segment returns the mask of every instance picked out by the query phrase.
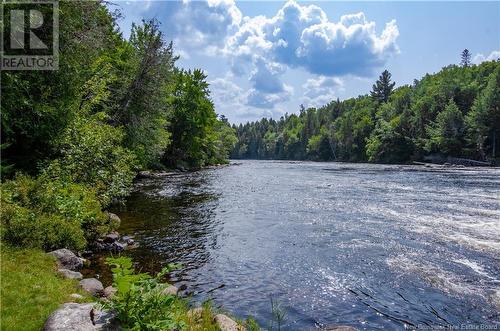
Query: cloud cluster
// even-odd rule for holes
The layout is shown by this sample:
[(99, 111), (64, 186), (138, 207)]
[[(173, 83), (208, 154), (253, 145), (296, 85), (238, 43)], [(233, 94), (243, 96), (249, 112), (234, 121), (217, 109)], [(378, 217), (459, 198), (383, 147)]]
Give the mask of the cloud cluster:
[(480, 64), (481, 62), (488, 61), (500, 60), (500, 50), (495, 50), (490, 53), (490, 54), (486, 56), (480, 53), (476, 54), (473, 59), (473, 63)]
[[(233, 75), (247, 78), (251, 88), (245, 92), (242, 102), (248, 106), (263, 109), (274, 109), (279, 104), (289, 100), (294, 92), (293, 88), (283, 83), (280, 77), (290, 68), (301, 69), (320, 78), (304, 83), (305, 94), (304, 99), (309, 105), (318, 105), (330, 100), (335, 90), (341, 87), (341, 81), (337, 77), (346, 75), (359, 76), (370, 76), (383, 65), (390, 57), (399, 52), (396, 41), (399, 35), (398, 28), (395, 21), (388, 22), (379, 34), (376, 30), (375, 22), (367, 20), (363, 12), (342, 16), (338, 22), (331, 21), (319, 6), (298, 4), (295, 0), (290, 0), (272, 17), (261, 16), (243, 17), (234, 0), (213, 0), (201, 1), (185, 0), (181, 2), (167, 2), (168, 9), (164, 20), (167, 37), (172, 36), (179, 49), (189, 52), (197, 51), (205, 54), (223, 57), (229, 62)], [(223, 82), (214, 81), (219, 85)]]
[(337, 97), (336, 93), (344, 89), (344, 85), (342, 80), (336, 77), (330, 77), (320, 76), (316, 79), (308, 79), (302, 87), (304, 88), (303, 104), (307, 107), (318, 107), (324, 105), (333, 100)]
[(398, 29), (395, 21), (388, 22), (379, 36), (375, 28), (375, 23), (368, 21), (363, 13), (342, 16), (339, 22), (333, 22), (329, 21), (325, 12), (315, 5), (303, 6), (291, 0), (282, 7), (274, 17), (268, 18), (261, 16), (244, 18), (237, 32), (228, 38), (224, 52), (231, 59), (233, 71), (237, 74), (244, 72), (249, 62), (264, 58), (270, 61), (291, 67), (301, 67), (314, 74), (337, 76), (349, 74), (363, 76), (369, 76), (391, 56), (399, 52), (396, 41), (399, 35)]
[[(266, 107), (261, 106), (264, 104), (276, 101), (274, 100), (269, 100), (270, 96), (265, 94), (263, 98), (257, 94), (261, 93), (253, 89), (246, 91), (233, 82), (230, 76), (222, 78), (217, 78), (209, 82), (211, 87), (212, 95), (212, 99), (218, 111), (222, 114), (226, 115), (230, 120), (238, 122), (244, 122), (254, 120), (258, 117), (279, 117), (284, 114), (284, 110)], [(276, 93), (279, 95), (283, 93)]]
[(218, 48), (223, 46), (227, 35), (236, 32), (242, 19), (242, 14), (233, 0), (211, 0), (203, 1), (185, 0), (183, 1), (169, 1), (165, 3), (165, 10), (162, 14), (168, 16), (163, 20), (164, 29), (167, 35), (172, 38), (177, 46), (185, 50), (200, 50), (204, 52), (214, 53)]

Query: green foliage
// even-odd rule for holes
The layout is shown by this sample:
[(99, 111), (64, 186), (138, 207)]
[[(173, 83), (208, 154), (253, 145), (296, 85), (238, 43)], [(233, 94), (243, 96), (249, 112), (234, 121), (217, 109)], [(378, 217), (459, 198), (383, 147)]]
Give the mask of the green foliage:
[(117, 312), (117, 316), (123, 328), (133, 330), (160, 330), (180, 328), (185, 327), (180, 315), (182, 303), (175, 296), (163, 294), (162, 291), (169, 285), (161, 282), (162, 278), (169, 272), (176, 268), (176, 265), (170, 265), (163, 269), (155, 278), (143, 273), (135, 274), (131, 259), (127, 257), (120, 257), (118, 258), (108, 258), (107, 263), (112, 266), (113, 278), (113, 285), (118, 289), (117, 293), (108, 305), (112, 309)]
[(115, 128), (102, 122), (103, 113), (98, 113), (94, 115), (76, 119), (73, 125), (67, 129), (57, 145), (60, 157), (51, 162), (43, 172), (52, 179), (84, 184), (95, 189), (99, 200), (104, 207), (109, 205), (113, 198), (125, 198), (129, 193), (132, 181), (135, 176), (134, 166), (135, 162), (133, 155), (121, 145), (124, 134), (120, 128)]
[[(192, 72), (179, 71), (176, 67), (173, 44), (165, 40), (158, 21), (152, 20), (133, 25), (129, 40), (125, 40), (117, 29), (118, 13), (110, 12), (109, 7), (102, 1), (60, 1), (60, 69), (56, 71), (1, 71), (2, 176), (12, 176), (18, 169), (35, 176), (49, 164), (51, 176), (61, 173), (66, 179), (98, 188), (99, 199), (105, 207), (114, 197), (121, 198), (127, 194), (132, 171), (136, 165), (141, 168), (160, 168), (164, 165), (176, 165), (179, 161), (194, 167), (226, 161), (228, 152), (234, 143), (233, 131), (218, 121), (210, 99), (206, 77), (199, 69)], [(183, 135), (179, 142), (169, 147), (173, 136)], [(179, 132), (194, 129), (191, 140), (191, 132)]]
[(143, 21), (141, 25), (133, 24), (130, 39), (127, 50), (130, 59), (125, 74), (127, 78), (120, 88), (119, 97), (112, 113), (113, 120), (124, 126), (126, 134), (125, 139), (125, 145), (132, 150), (143, 168), (158, 165), (163, 154), (170, 142), (170, 134), (167, 129), (168, 125), (168, 97), (174, 77), (174, 64), (177, 59), (173, 54), (173, 44), (165, 42), (163, 35), (159, 28), (159, 22), (154, 19), (150, 21)]
[(101, 210), (101, 206), (95, 197), (95, 192), (82, 185), (60, 181), (55, 181), (43, 176), (34, 179), (25, 175), (19, 175), (13, 180), (9, 180), (1, 185), (1, 237), (2, 241), (16, 246), (38, 248), (49, 250), (65, 247), (77, 250), (83, 249), (89, 240), (93, 240), (98, 236), (110, 230), (108, 218)]
[(429, 151), (435, 151), (433, 150), (441, 151), (449, 155), (459, 156), (462, 149), (465, 131), (463, 116), (461, 112), (452, 99), (443, 111), (436, 116), (436, 121), (427, 127), (429, 138), (427, 142), (427, 147)]
[[(54, 258), (37, 249), (25, 249), (13, 248), (3, 243), (0, 253), (2, 281), (0, 283), (0, 304), (1, 329), (7, 331), (32, 330), (41, 330), (48, 316), (62, 303), (73, 301), (69, 294), (75, 293), (85, 294), (77, 289), (77, 281), (66, 279), (56, 274), (56, 264)], [(85, 297), (84, 301), (89, 300)]]
[(500, 134), (500, 67), (497, 67), (495, 71), (488, 77), (488, 82), (486, 87), (475, 101), (471, 111), (466, 118), (466, 122), (468, 125), (468, 131), (469, 141), (473, 144), (483, 160), (488, 151), (495, 155), (494, 145), (496, 147), (495, 141)]
[(286, 312), (282, 306), (280, 302), (271, 297), (270, 301), (271, 303), (271, 312), (272, 316), (270, 321), (269, 324), (268, 330), (270, 331), (274, 331), (275, 330), (279, 331), (282, 329), (282, 325), (286, 317)]
[(384, 70), (377, 81), (373, 86), (371, 93), (371, 97), (375, 100), (380, 103), (384, 103), (388, 101), (391, 94), (395, 86), (395, 82), (391, 82), (391, 75), (388, 70)]
[(402, 86), (395, 89), (388, 72), (384, 72), (374, 86), (370, 96), (361, 96), (342, 101), (336, 100), (320, 108), (301, 109), (298, 115), (286, 115), (278, 120), (266, 119), (233, 127), (239, 139), (230, 155), (234, 158), (335, 160), (401, 163), (421, 159), (428, 153), (476, 158), (490, 160), (498, 155), (498, 140), (500, 136), (500, 61), (491, 61), (476, 65), (461, 66), (451, 65), (432, 75), (427, 75), (420, 80), (415, 80), (413, 86)]
[(172, 94), (169, 99), (171, 110), (169, 117), (169, 130), (172, 135), (172, 141), (165, 155), (165, 162), (171, 166), (186, 164), (190, 167), (199, 167), (213, 163), (219, 163), (225, 160), (235, 141), (233, 131), (226, 123), (218, 120), (209, 96), (209, 91), (206, 76), (201, 70), (197, 69), (193, 71), (179, 71), (176, 76)]

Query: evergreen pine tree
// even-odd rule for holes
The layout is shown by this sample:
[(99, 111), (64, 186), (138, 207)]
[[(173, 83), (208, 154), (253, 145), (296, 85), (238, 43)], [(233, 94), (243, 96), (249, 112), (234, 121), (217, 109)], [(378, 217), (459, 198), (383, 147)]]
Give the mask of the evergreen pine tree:
[(461, 55), (461, 62), (460, 64), (464, 67), (469, 67), (471, 64), (471, 55), (469, 50), (468, 49), (464, 49)]
[(393, 90), (396, 82), (391, 82), (391, 75), (388, 70), (384, 70), (377, 81), (373, 86), (371, 93), (372, 98), (381, 103), (384, 103), (388, 101), (389, 97)]

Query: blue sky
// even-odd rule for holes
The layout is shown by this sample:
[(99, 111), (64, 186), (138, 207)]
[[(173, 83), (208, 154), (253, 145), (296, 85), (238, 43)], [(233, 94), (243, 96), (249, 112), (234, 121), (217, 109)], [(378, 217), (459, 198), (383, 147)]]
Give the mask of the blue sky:
[(300, 104), (317, 107), (335, 98), (343, 99), (367, 93), (382, 70), (388, 69), (398, 85), (409, 84), (416, 78), (437, 71), (444, 66), (459, 62), (461, 51), (466, 47), (472, 52), (474, 62), (500, 58), (500, 2), (432, 2), (428, 1), (402, 2), (277, 1), (249, 1), (235, 2), (231, 0), (179, 1), (151, 1), (117, 1), (124, 17), (119, 23), (124, 35), (128, 37), (131, 24), (142, 19), (157, 18), (167, 39), (173, 40), (177, 52), (181, 57), (177, 65), (186, 68), (201, 68), (207, 73), (217, 113), (225, 115), (233, 123), (257, 120), (264, 116), (278, 118), (286, 113), (298, 112)]

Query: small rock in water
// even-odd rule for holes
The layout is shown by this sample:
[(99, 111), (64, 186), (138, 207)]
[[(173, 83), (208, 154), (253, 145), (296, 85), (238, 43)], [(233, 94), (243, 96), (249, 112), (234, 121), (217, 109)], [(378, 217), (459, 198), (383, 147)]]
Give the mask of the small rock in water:
[(119, 241), (120, 236), (119, 236), (118, 232), (113, 232), (106, 235), (103, 240), (106, 243), (115, 243), (118, 239)]
[(127, 246), (127, 244), (120, 243), (118, 242), (114, 242), (111, 246), (111, 251), (116, 252), (122, 252)]
[(69, 279), (82, 279), (83, 277), (83, 276), (80, 272), (72, 271), (68, 269), (58, 269), (59, 274), (60, 273), (65, 277)]
[(87, 292), (94, 296), (98, 296), (102, 294), (104, 289), (102, 283), (98, 280), (94, 278), (89, 278), (85, 279), (82, 279), (79, 284), (82, 289)]
[(72, 271), (76, 271), (80, 270), (83, 266), (83, 259), (77, 256), (71, 251), (67, 249), (60, 249), (47, 253), (55, 257), (56, 257), (58, 265), (61, 269), (67, 269)]
[(162, 291), (161, 294), (166, 295), (173, 295), (173, 296), (177, 295), (178, 291), (178, 288), (176, 286), (170, 285)]
[(246, 329), (227, 316), (223, 314), (218, 314), (215, 316), (215, 320), (221, 331), (242, 331), (246, 330)]
[(122, 238), (123, 242), (124, 242), (128, 245), (133, 245), (135, 243), (134, 239), (130, 236), (123, 236)]

